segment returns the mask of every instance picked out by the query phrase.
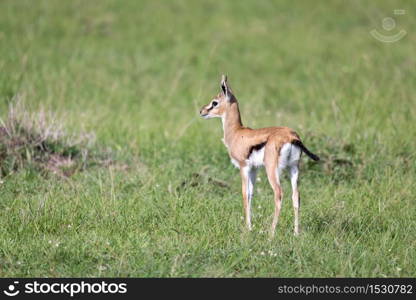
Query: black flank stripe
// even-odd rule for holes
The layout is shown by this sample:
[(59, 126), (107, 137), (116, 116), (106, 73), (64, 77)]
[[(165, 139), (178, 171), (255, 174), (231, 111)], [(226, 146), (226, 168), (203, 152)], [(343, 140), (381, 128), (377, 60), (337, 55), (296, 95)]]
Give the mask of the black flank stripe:
[(257, 144), (250, 147), (247, 158), (248, 159), (251, 155), (253, 151), (257, 151), (261, 149), (265, 146), (266, 142), (262, 142), (262, 143)]

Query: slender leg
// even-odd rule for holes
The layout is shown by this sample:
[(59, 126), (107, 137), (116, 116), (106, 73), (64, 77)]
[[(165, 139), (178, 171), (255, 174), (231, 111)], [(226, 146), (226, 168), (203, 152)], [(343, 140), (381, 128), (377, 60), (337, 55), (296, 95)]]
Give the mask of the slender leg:
[(243, 204), (245, 216), (245, 219), (248, 230), (252, 230), (251, 221), (251, 200), (253, 193), (254, 184), (251, 180), (253, 176), (252, 172), (253, 172), (251, 168), (247, 166), (245, 166), (240, 168), (240, 173), (242, 180), (242, 186)]
[(300, 197), (298, 189), (298, 183), (299, 169), (298, 165), (294, 165), (296, 166), (291, 166), (290, 170), (290, 174), (292, 190), (292, 199), (294, 211), (294, 219), (295, 217), (294, 224), (294, 234), (297, 235), (299, 234), (299, 215), (300, 201)]
[(280, 183), (279, 171), (275, 170), (275, 176), (274, 183), (272, 186), (274, 193), (275, 209), (271, 230), (271, 234), (273, 237), (275, 233), (275, 229), (277, 225), (281, 209), (282, 204), (283, 192)]
[(275, 146), (270, 145), (270, 147), (266, 148), (265, 157), (265, 166), (268, 180), (274, 192), (275, 209), (273, 217), (273, 221), (271, 227), (270, 235), (274, 237), (275, 231), (276, 225), (277, 225), (281, 209), (282, 203), (282, 199), (283, 193), (280, 184), (279, 174), (280, 172), (277, 167), (278, 157), (277, 152), (274, 147)]
[(252, 200), (254, 192), (255, 181), (256, 181), (257, 170), (256, 168), (252, 168), (249, 170), (248, 177), (247, 193), (248, 195), (248, 208), (249, 220), (251, 226), (251, 214)]

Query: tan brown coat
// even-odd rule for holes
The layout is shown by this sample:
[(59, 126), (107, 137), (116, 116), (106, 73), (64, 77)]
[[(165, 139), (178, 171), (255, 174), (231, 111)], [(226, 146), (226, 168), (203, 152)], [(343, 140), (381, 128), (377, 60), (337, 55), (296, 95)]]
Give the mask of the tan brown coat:
[(251, 199), (253, 194), (256, 172), (256, 167), (264, 164), (269, 182), (273, 189), (275, 194), (275, 211), (272, 224), (271, 233), (274, 234), (281, 207), (282, 192), (279, 177), (282, 169), (286, 168), (290, 169), (292, 188), (292, 198), (295, 211), (295, 235), (299, 232), (298, 218), (299, 210), (299, 192), (297, 187), (297, 183), (299, 171), (298, 167), (301, 153), (305, 153), (314, 160), (319, 160), (319, 157), (312, 153), (303, 145), (298, 134), (293, 130), (287, 127), (272, 127), (257, 129), (251, 129), (242, 125), (238, 102), (227, 83), (227, 79), (224, 75), (221, 82), (222, 91), (218, 95), (200, 110), (200, 115), (206, 119), (215, 117), (219, 117), (222, 119), (224, 135), (223, 141), (234, 164), (239, 167), (242, 180), (243, 205), (245, 213), (247, 227), (251, 230)]

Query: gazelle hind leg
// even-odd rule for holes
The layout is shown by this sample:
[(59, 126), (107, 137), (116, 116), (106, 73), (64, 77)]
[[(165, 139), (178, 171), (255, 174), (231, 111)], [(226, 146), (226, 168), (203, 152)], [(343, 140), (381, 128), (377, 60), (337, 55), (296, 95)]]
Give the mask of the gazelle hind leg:
[(297, 235), (299, 234), (299, 217), (300, 201), (300, 197), (299, 193), (298, 186), (299, 168), (297, 164), (290, 167), (290, 177), (292, 189), (292, 199), (294, 211), (294, 234)]
[(274, 145), (267, 145), (265, 155), (265, 167), (268, 179), (269, 182), (273, 190), (274, 194), (275, 210), (273, 215), (273, 219), (270, 232), (270, 236), (274, 236), (275, 232), (276, 225), (277, 225), (281, 209), (283, 192), (281, 188), (280, 183), (279, 172), (277, 167), (278, 163), (278, 155), (275, 149)]
[(250, 230), (251, 228), (251, 216), (252, 200), (254, 192), (254, 186), (256, 181), (257, 169), (252, 167), (249, 171), (248, 174), (247, 194), (248, 194), (248, 215), (250, 226)]

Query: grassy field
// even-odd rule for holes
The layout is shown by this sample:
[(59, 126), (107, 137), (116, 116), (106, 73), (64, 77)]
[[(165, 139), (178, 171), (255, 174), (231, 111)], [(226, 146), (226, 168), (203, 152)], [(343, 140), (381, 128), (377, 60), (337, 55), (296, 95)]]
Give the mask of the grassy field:
[[(416, 131), (415, 20), (416, 5), (410, 2), (368, 1), (150, 1), (39, 1), (4, 0), (0, 3), (0, 117), (6, 122), (9, 106), (19, 98), (35, 116), (42, 109), (53, 113), (69, 135), (96, 134), (90, 151), (110, 149), (113, 163), (88, 166), (68, 177), (42, 172), (31, 161), (2, 175), (0, 186), (0, 277), (20, 276), (249, 277), (353, 277), (416, 276)], [(272, 192), (262, 170), (253, 202), (253, 232), (247, 232), (244, 228), (239, 172), (231, 164), (222, 141), (221, 120), (201, 121), (197, 111), (219, 91), (221, 73), (228, 74), (230, 83), (239, 101), (244, 125), (255, 128), (280, 125), (294, 128), (311, 150), (321, 156), (323, 162), (316, 164), (303, 157), (300, 187), (302, 197), (300, 237), (293, 236), (293, 214), (288, 181), (284, 181), (285, 200), (275, 239), (269, 240), (267, 233), (273, 213)], [(369, 35), (373, 28), (389, 36), (403, 29), (408, 35), (394, 43), (384, 43)], [(396, 28), (388, 32), (382, 28), (382, 19), (389, 16), (396, 20)], [(393, 15), (393, 9), (406, 9), (405, 15)]]

